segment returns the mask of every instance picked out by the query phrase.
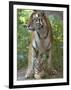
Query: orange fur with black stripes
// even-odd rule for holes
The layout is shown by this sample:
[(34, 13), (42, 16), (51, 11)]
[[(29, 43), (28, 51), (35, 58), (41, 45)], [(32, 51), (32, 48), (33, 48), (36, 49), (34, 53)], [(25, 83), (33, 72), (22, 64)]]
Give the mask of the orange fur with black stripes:
[[(46, 71), (45, 73), (46, 69), (45, 71), (46, 68), (49, 69), (52, 67), (51, 62), (51, 56), (52, 50), (51, 52), (52, 48), (51, 50), (52, 46), (52, 28), (50, 23), (47, 17), (44, 12), (45, 11), (35, 10), (34, 11), (30, 17), (28, 24), (28, 30), (32, 31), (32, 39), (29, 47), (28, 60), (28, 70), (27, 70), (25, 78), (31, 77), (32, 76), (37, 79), (43, 78), (42, 77), (45, 75)], [(43, 55), (44, 57), (46, 53), (48, 54), (48, 58), (47, 63), (48, 64), (44, 65), (44, 61), (43, 58), (44, 60)], [(45, 65), (45, 69), (44, 67)]]

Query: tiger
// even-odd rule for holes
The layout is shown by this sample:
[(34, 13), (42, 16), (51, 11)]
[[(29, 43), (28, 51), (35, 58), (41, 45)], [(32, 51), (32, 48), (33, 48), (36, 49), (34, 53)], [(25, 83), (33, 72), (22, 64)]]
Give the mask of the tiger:
[(25, 78), (35, 77), (33, 78), (38, 79), (40, 79), (48, 75), (45, 73), (49, 71), (50, 73), (52, 70), (51, 58), (52, 56), (52, 37), (53, 39), (52, 34), (52, 27), (48, 18), (46, 15), (44, 10), (33, 10), (33, 12), (30, 17), (27, 25), (28, 30), (31, 31), (32, 35), (31, 40), (31, 42), (29, 46), (28, 61), (28, 68), (26, 72)]

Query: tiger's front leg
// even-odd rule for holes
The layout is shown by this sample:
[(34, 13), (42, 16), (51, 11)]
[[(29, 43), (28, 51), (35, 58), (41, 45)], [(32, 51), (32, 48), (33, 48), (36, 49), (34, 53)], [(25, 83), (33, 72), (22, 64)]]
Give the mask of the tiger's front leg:
[[(34, 64), (34, 78), (37, 79), (41, 79), (40, 72), (39, 74), (40, 70), (40, 58), (39, 57), (35, 59)], [(41, 65), (41, 67), (42, 67), (42, 66)]]
[(37, 79), (41, 79), (44, 75), (44, 70), (42, 65), (42, 61), (40, 57), (39, 57), (35, 60), (34, 71), (34, 78)]
[(28, 67), (26, 72), (25, 79), (29, 78), (33, 78), (34, 74), (34, 62), (35, 58), (34, 55), (35, 57), (35, 52), (32, 46), (29, 47), (28, 60)]
[(40, 79), (44, 77), (45, 73), (43, 66), (44, 64), (43, 60), (44, 62), (43, 57), (42, 59), (39, 52), (38, 55), (37, 55), (35, 60), (34, 63), (34, 78), (36, 79)]
[(33, 78), (34, 72), (33, 67), (32, 63), (33, 64), (32, 62), (30, 66), (29, 64), (27, 71), (26, 72), (25, 79), (31, 78), (29, 79)]

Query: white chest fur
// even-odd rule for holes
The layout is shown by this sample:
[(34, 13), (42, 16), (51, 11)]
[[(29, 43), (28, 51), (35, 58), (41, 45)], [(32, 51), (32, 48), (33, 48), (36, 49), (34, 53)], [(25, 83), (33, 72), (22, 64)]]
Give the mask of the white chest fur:
[(35, 33), (35, 37), (33, 41), (33, 44), (34, 48), (37, 48), (41, 50), (41, 52), (43, 52), (51, 47), (50, 38), (50, 32), (46, 39), (40, 39), (36, 31)]

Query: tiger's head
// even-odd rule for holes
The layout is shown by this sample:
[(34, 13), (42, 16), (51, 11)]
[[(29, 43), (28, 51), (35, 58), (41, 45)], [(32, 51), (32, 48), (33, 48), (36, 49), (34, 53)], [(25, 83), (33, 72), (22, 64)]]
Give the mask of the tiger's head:
[(43, 28), (47, 26), (47, 24), (46, 17), (44, 11), (40, 10), (34, 10), (31, 16), (30, 17), (29, 21), (27, 27), (28, 25), (28, 30), (35, 31), (39, 32), (40, 31), (43, 29), (45, 29)]

